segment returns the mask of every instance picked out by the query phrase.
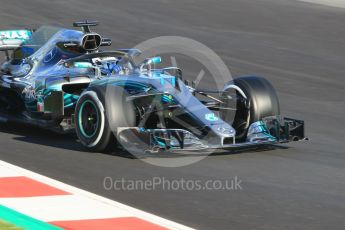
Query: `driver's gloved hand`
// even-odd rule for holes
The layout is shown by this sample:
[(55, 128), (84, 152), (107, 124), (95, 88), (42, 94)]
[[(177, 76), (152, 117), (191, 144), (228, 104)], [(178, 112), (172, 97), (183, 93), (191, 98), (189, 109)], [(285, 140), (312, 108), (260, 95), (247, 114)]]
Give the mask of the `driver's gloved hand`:
[(101, 69), (102, 74), (109, 75), (114, 74), (118, 74), (121, 70), (122, 72), (122, 68), (121, 66), (114, 63), (108, 63), (104, 65), (103, 66)]
[(121, 70), (122, 72), (122, 67), (119, 65), (112, 63), (110, 64), (108, 64), (110, 72), (116, 74), (120, 72)]

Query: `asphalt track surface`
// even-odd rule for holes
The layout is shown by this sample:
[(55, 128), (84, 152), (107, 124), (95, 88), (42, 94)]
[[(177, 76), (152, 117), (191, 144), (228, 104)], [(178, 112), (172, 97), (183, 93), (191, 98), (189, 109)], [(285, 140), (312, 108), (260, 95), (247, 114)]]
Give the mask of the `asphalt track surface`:
[[(344, 130), (345, 104), (344, 99), (345, 77), (345, 9), (286, 0), (235, 0), (213, 1), (195, 0), (155, 1), (115, 1), (107, 0), (89, 1), (65, 0), (57, 1), (35, 0), (26, 1), (10, 0), (0, 0), (0, 27), (4, 29), (43, 24), (71, 25), (73, 21), (87, 18), (102, 21), (97, 32), (113, 38), (114, 48), (132, 47), (138, 43), (153, 37), (165, 35), (185, 36), (202, 42), (214, 50), (230, 68), (234, 76), (257, 74), (267, 77), (277, 89), (281, 102), (282, 112), (287, 115), (305, 120), (310, 141), (305, 143), (295, 143), (270, 151), (247, 151), (242, 153), (211, 156), (195, 164), (178, 168), (164, 168), (150, 165), (139, 160), (130, 159), (113, 154), (97, 154), (85, 152), (75, 140), (75, 136), (62, 136), (35, 128), (18, 125), (0, 125), (0, 159), (78, 187), (130, 205), (195, 228), (208, 229), (345, 229), (345, 157)], [(107, 176), (114, 178), (137, 179), (151, 179), (158, 176), (173, 180), (181, 178), (197, 180), (241, 178), (243, 190), (237, 191), (108, 191), (103, 188), (103, 179)]]

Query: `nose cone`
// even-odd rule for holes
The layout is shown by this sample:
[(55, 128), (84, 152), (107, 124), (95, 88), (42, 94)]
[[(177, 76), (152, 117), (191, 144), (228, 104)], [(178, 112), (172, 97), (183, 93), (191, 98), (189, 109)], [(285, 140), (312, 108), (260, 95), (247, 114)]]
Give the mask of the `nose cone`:
[(236, 131), (235, 130), (232, 126), (221, 120), (218, 120), (217, 124), (209, 125), (210, 131), (207, 139), (208, 145), (213, 145), (222, 146), (226, 143), (223, 141), (227, 139), (232, 140), (229, 144), (233, 144), (233, 140), (235, 140)]

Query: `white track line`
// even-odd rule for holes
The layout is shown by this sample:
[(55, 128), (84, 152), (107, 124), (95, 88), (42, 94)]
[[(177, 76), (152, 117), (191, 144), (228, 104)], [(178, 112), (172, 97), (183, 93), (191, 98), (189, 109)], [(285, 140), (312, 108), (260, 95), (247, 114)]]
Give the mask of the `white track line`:
[[(0, 167), (0, 173), (0, 177), (13, 177), (22, 176), (19, 172), (12, 170), (6, 167)], [(1, 160), (0, 162), (0, 166), (1, 166)]]
[[(0, 160), (0, 168), (6, 168), (9, 170), (1, 169), (0, 173), (5, 172), (9, 173), (11, 171), (15, 172), (14, 175), (19, 176), (17, 175), (25, 176), (38, 181), (67, 192), (89, 200), (92, 200), (99, 203), (104, 205), (104, 207), (111, 207), (118, 210), (122, 210), (122, 214), (127, 215), (127, 213), (131, 216), (140, 218), (147, 221), (160, 225), (169, 229), (184, 230), (191, 230), (193, 229), (188, 227), (166, 219), (146, 212), (140, 210), (118, 202), (108, 199), (75, 187), (66, 184), (39, 174), (19, 167), (6, 162)], [(14, 199), (16, 198), (7, 198), (2, 200), (10, 205), (10, 199)], [(12, 200), (12, 205), (16, 204)], [(27, 199), (26, 197), (21, 199)], [(29, 214), (32, 215), (32, 213)]]
[(311, 3), (324, 5), (329, 6), (343, 8), (345, 8), (345, 0), (299, 0), (299, 1)]
[(102, 203), (88, 197), (73, 194), (73, 195), (44, 196), (36, 197), (14, 198), (0, 198), (0, 203), (5, 206), (27, 215), (45, 222), (78, 220), (99, 219), (111, 218), (132, 217), (130, 212), (114, 207), (108, 204)]

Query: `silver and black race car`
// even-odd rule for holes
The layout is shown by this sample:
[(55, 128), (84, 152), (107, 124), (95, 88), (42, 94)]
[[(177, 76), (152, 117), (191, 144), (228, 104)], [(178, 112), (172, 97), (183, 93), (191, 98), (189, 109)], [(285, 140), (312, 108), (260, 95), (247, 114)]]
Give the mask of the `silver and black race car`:
[(227, 83), (222, 90), (198, 89), (183, 79), (182, 71), (178, 67), (154, 68), (155, 64), (161, 62), (161, 57), (149, 57), (137, 64), (134, 59), (141, 54), (137, 49), (124, 49), (113, 51), (101, 51), (102, 46), (111, 46), (111, 40), (91, 31), (90, 26), (96, 26), (97, 22), (84, 21), (74, 23), (74, 27), (81, 27), (83, 31), (44, 26), (36, 30), (22, 30), (0, 31), (0, 50), (5, 52), (6, 60), (1, 66), (0, 79), (0, 113), (2, 122), (10, 121), (23, 122), (62, 132), (75, 131), (81, 143), (91, 151), (105, 151), (115, 145), (123, 146), (127, 149), (135, 148), (143, 152), (191, 150), (214, 149), (230, 149), (243, 147), (267, 145), (300, 140), (304, 139), (304, 121), (281, 117), (278, 98), (272, 85), (264, 78), (252, 76), (235, 78)]

